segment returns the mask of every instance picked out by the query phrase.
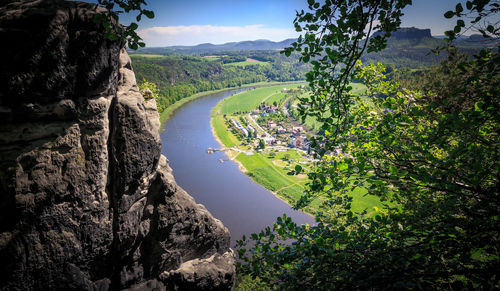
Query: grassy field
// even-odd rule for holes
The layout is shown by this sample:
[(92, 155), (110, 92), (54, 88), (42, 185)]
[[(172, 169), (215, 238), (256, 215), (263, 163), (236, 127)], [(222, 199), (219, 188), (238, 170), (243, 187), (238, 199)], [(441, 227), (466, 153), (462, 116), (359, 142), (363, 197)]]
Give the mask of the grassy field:
[[(267, 152), (248, 156), (240, 154), (235, 159), (243, 165), (252, 179), (266, 188), (274, 192), (283, 199), (291, 204), (295, 203), (303, 194), (306, 188), (305, 184), (309, 181), (305, 175), (288, 175), (287, 172), (294, 168), (301, 156), (298, 152), (294, 150), (283, 152), (278, 152), (275, 157), (271, 158)], [(384, 208), (378, 197), (366, 195), (367, 190), (363, 188), (358, 188), (348, 193), (353, 197), (352, 210), (355, 212), (362, 212), (366, 209), (368, 216), (375, 212), (373, 207)], [(306, 210), (312, 213), (319, 210), (322, 200), (318, 198), (314, 200)], [(281, 160), (284, 156), (288, 156), (289, 161), (285, 162)], [(279, 163), (274, 162), (277, 158)], [(283, 162), (287, 164), (283, 167)]]
[(137, 57), (154, 58), (166, 58), (166, 56), (157, 54), (136, 54), (132, 53), (128, 55), (130, 55), (130, 57)]
[(215, 56), (203, 56), (203, 59), (209, 61), (218, 61), (222, 58)]
[(286, 93), (277, 93), (277, 94), (270, 96), (265, 102), (268, 104), (273, 104), (275, 101), (278, 104), (280, 104), (280, 102), (284, 101), (287, 96)]
[[(276, 157), (272, 158), (266, 153), (255, 154), (249, 156), (241, 154), (237, 156), (236, 160), (242, 164), (248, 172), (247, 173), (253, 180), (271, 191), (275, 192), (280, 197), (291, 204), (295, 203), (302, 195), (304, 191), (304, 184), (308, 181), (306, 176), (288, 175), (290, 167), (294, 167), (295, 163), (294, 162), (290, 162), (288, 167), (277, 166), (273, 161)], [(314, 206), (319, 206), (319, 200), (314, 202)], [(291, 156), (296, 155), (296, 150), (293, 154), (287, 153)], [(279, 152), (283, 155), (288, 152)]]
[[(285, 95), (280, 93), (283, 88), (295, 88), (301, 84), (297, 83), (295, 84), (287, 84), (281, 85), (262, 88), (257, 89), (235, 95), (229, 98), (223, 99), (221, 107), (221, 114), (233, 114), (236, 112), (249, 112), (254, 109), (267, 97), (273, 94), (279, 95), (282, 99)], [(268, 98), (271, 99), (274, 95)], [(267, 99), (266, 101), (268, 104), (269, 102)]]
[(232, 147), (237, 145), (241, 143), (240, 142), (229, 130), (228, 132), (226, 125), (224, 124), (224, 120), (222, 115), (217, 115), (213, 117), (212, 118), (212, 125), (216, 135), (224, 145), (228, 147)]
[(254, 65), (269, 65), (269, 63), (267, 62), (254, 61), (250, 61), (246, 60), (248, 61), (235, 62), (223, 64), (223, 66), (237, 66), (244, 67)]
[(272, 191), (276, 191), (291, 184), (295, 183), (295, 181), (285, 175), (282, 174), (280, 170), (275, 167), (267, 158), (262, 155), (258, 154), (248, 156), (246, 155), (240, 155), (235, 159), (240, 162), (241, 162), (248, 171), (250, 175), (254, 180), (268, 189)]

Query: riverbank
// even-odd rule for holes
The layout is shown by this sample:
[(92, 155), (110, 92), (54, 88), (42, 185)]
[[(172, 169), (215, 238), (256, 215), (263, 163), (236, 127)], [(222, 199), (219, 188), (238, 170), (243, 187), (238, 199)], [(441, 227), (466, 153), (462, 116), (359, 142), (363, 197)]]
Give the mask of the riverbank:
[[(290, 88), (299, 87), (299, 83), (285, 85), (281, 84), (276, 86), (254, 90), (234, 95), (221, 101), (213, 107), (210, 116), (211, 130), (215, 140), (223, 147), (237, 147), (247, 152), (253, 152), (252, 155), (242, 155), (238, 152), (225, 151), (227, 157), (238, 165), (239, 170), (247, 175), (256, 183), (266, 188), (276, 197), (289, 205), (293, 205), (303, 194), (308, 180), (305, 175), (291, 175), (290, 171), (304, 158), (298, 151), (279, 145), (280, 150), (274, 146), (267, 147), (263, 150), (255, 151), (255, 142), (258, 138), (242, 138), (239, 132), (232, 132), (228, 128), (226, 119), (241, 120), (247, 118), (247, 112), (254, 110), (262, 101), (267, 101), (280, 103), (289, 96), (282, 92), (291, 92)], [(321, 202), (317, 200), (312, 206), (305, 210), (308, 215), (317, 211)], [(249, 116), (247, 121), (258, 127)], [(260, 129), (259, 134), (271, 136)]]
[(254, 87), (264, 87), (278, 85), (282, 85), (293, 84), (298, 83), (295, 81), (293, 82), (260, 82), (247, 84), (237, 87), (232, 87), (215, 90), (200, 92), (190, 96), (177, 101), (173, 104), (169, 106), (163, 111), (159, 114), (160, 118), (160, 123), (163, 124), (172, 116), (175, 111), (187, 103), (206, 96), (213, 94), (231, 90), (243, 88)]
[[(246, 174), (250, 173), (249, 172), (241, 161), (237, 160), (237, 156), (242, 153), (234, 151), (229, 150), (225, 151), (224, 152), (228, 158), (230, 160), (237, 164), (238, 168), (242, 173)], [(259, 183), (253, 179), (252, 179), (254, 182), (264, 187), (270, 192), (277, 198), (291, 207), (293, 207), (290, 202), (290, 201), (286, 199), (280, 195), (276, 192), (269, 189)], [(226, 146), (221, 140), (217, 134), (214, 127), (212, 123), (212, 117), (211, 119), (210, 126), (214, 139), (219, 143), (220, 147), (226, 147)], [(313, 214), (305, 211), (299, 210), (301, 212), (311, 217), (311, 218), (315, 218)]]

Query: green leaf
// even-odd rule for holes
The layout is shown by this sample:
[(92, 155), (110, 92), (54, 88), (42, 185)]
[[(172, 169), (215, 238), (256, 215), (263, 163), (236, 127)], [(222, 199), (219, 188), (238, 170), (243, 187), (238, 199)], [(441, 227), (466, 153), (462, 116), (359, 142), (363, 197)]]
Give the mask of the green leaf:
[(155, 15), (153, 11), (145, 10), (144, 9), (143, 14), (147, 17), (151, 19), (155, 17)]
[(391, 175), (395, 175), (393, 176), (397, 175), (398, 171), (396, 167), (392, 165), (390, 165), (389, 168)]
[(484, 102), (478, 101), (480, 102), (476, 102), (475, 105), (475, 111), (483, 111), (484, 106)]
[(132, 30), (136, 30), (138, 27), (137, 23), (132, 22), (129, 26), (128, 28)]
[(346, 163), (339, 163), (338, 165), (338, 169), (341, 171), (343, 171), (347, 169), (348, 169), (348, 164)]
[(461, 3), (458, 3), (456, 6), (456, 14), (458, 15), (463, 11), (463, 7)]
[(453, 17), (455, 14), (453, 11), (447, 11), (444, 15), (444, 17), (448, 19)]

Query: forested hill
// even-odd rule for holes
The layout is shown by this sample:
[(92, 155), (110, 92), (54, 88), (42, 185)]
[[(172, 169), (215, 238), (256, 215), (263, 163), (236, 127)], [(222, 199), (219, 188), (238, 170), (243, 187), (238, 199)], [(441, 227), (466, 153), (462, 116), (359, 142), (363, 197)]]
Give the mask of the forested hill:
[(231, 42), (217, 45), (208, 43), (201, 44), (193, 46), (178, 46), (143, 48), (139, 49), (137, 53), (150, 53), (166, 55), (178, 54), (193, 55), (210, 53), (224, 51), (244, 51), (267, 50), (273, 50), (278, 51), (290, 46), (296, 39), (292, 38), (277, 42), (275, 42), (268, 40), (243, 41), (239, 42)]
[(228, 51), (216, 56), (168, 56), (145, 54), (131, 54), (134, 69), (138, 83), (151, 82), (157, 85), (159, 90), (158, 109), (161, 112), (168, 106), (181, 99), (200, 92), (239, 86), (251, 83), (267, 81), (292, 81), (303, 80), (306, 72), (310, 70), (311, 66), (300, 63), (297, 56), (288, 58), (276, 51)]

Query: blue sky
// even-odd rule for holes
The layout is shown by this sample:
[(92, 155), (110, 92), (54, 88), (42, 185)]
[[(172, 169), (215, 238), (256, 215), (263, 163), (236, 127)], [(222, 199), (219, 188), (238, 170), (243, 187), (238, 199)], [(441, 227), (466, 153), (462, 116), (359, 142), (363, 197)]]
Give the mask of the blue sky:
[[(143, 19), (140, 23), (139, 33), (149, 47), (179, 45), (194, 45), (202, 43), (210, 43), (219, 44), (234, 41), (265, 39), (276, 41), (298, 36), (293, 27), (293, 20), (295, 16), (295, 11), (307, 8), (307, 0), (187, 0), (146, 0), (149, 8), (155, 12), (155, 19)], [(405, 9), (402, 27), (431, 28), (432, 35), (441, 35), (453, 25), (452, 21), (444, 19), (443, 13), (455, 7), (457, 0), (413, 0), (413, 5)], [(124, 15), (121, 19), (122, 23), (126, 24), (134, 18)]]

